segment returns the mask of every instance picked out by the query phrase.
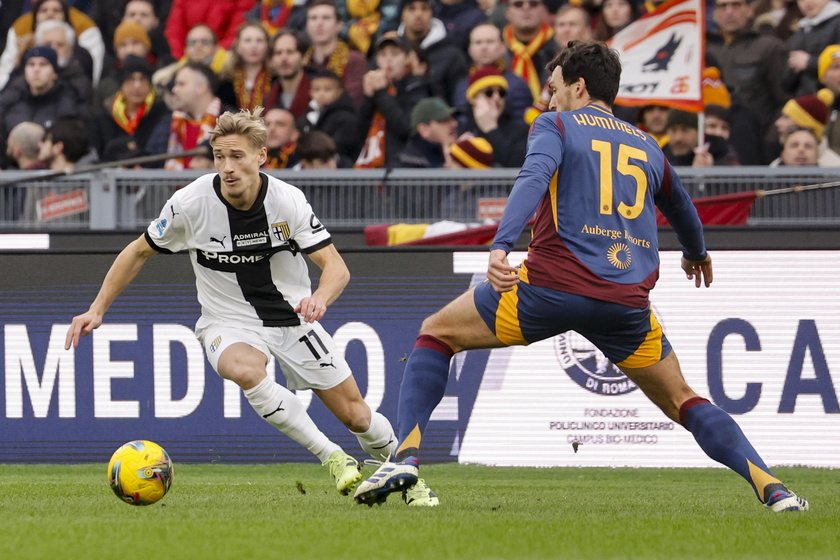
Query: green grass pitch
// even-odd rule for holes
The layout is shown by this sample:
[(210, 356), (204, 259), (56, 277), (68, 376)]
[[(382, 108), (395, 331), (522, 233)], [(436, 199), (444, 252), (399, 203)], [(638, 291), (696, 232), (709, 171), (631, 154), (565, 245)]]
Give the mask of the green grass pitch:
[(442, 499), (439, 508), (409, 508), (395, 495), (382, 507), (360, 507), (331, 488), (326, 469), (315, 465), (177, 465), (171, 491), (159, 504), (136, 508), (117, 500), (106, 483), (106, 465), (0, 465), (0, 559), (116, 559), (367, 559), (699, 559), (840, 559), (840, 470), (779, 467), (773, 471), (812, 503), (810, 512), (773, 514), (761, 507), (742, 478), (725, 469), (498, 468), (450, 464), (424, 466), (421, 474)]

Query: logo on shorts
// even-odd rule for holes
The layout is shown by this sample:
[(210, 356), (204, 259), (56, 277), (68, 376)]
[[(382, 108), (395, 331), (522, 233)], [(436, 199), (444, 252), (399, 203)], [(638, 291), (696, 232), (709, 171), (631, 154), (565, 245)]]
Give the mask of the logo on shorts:
[(610, 264), (619, 269), (625, 269), (629, 267), (632, 261), (632, 259), (629, 246), (623, 243), (615, 243), (607, 249), (607, 258)]
[(275, 223), (271, 225), (272, 232), (275, 237), (281, 242), (288, 241), (291, 236), (290, 228), (288, 222), (284, 221), (284, 222)]
[(222, 339), (221, 335), (218, 335), (212, 342), (209, 349), (211, 353), (214, 353), (218, 348), (220, 344)]
[(566, 372), (577, 384), (591, 392), (607, 396), (621, 395), (635, 391), (639, 387), (630, 380), (626, 376), (619, 368), (610, 362), (602, 352), (583, 336), (573, 331), (569, 331), (554, 337), (555, 352), (561, 366)]

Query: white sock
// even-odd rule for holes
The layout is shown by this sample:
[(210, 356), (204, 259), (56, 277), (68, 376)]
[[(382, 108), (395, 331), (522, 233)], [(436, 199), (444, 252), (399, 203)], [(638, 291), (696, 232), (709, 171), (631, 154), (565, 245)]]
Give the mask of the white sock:
[(358, 440), (362, 448), (376, 460), (386, 461), (391, 454), (395, 451), (397, 444), (397, 440), (390, 422), (381, 414), (371, 410), (371, 419), (368, 431), (361, 433), (352, 432)]
[(306, 412), (300, 401), (294, 394), (271, 379), (267, 377), (256, 386), (243, 392), (254, 410), (269, 423), (317, 456), (322, 462), (327, 460), (334, 451), (341, 450), (339, 446), (329, 440), (324, 433), (320, 431)]

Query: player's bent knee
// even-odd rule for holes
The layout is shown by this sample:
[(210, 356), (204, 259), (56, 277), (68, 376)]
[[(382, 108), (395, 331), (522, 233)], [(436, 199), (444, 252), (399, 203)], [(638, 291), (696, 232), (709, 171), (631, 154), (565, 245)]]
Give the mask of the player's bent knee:
[(370, 428), (371, 418), (371, 411), (364, 401), (360, 403), (352, 403), (350, 406), (346, 407), (344, 412), (339, 419), (351, 431), (357, 433), (367, 432)]

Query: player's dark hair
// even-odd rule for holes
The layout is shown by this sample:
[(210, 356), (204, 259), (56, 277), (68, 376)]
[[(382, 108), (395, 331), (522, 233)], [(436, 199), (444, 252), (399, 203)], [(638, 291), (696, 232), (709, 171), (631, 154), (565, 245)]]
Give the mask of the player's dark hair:
[(584, 79), (587, 91), (592, 99), (612, 105), (618, 93), (621, 71), (620, 59), (616, 51), (600, 43), (592, 41), (576, 41), (569, 41), (567, 48), (561, 51), (545, 68), (551, 74), (558, 66), (562, 68), (563, 80), (566, 85), (570, 85), (580, 78)]
[(303, 32), (289, 28), (281, 28), (271, 37), (270, 44), (271, 51), (268, 56), (271, 57), (275, 46), (278, 39), (287, 35), (293, 37), (296, 42), (296, 50), (304, 56), (311, 46), (309, 39)]
[(76, 163), (89, 151), (89, 137), (87, 131), (87, 127), (81, 118), (69, 116), (65, 116), (54, 121), (52, 125), (45, 130), (45, 138), (50, 140), (54, 143), (63, 142), (63, 148), (62, 153), (67, 162)]

